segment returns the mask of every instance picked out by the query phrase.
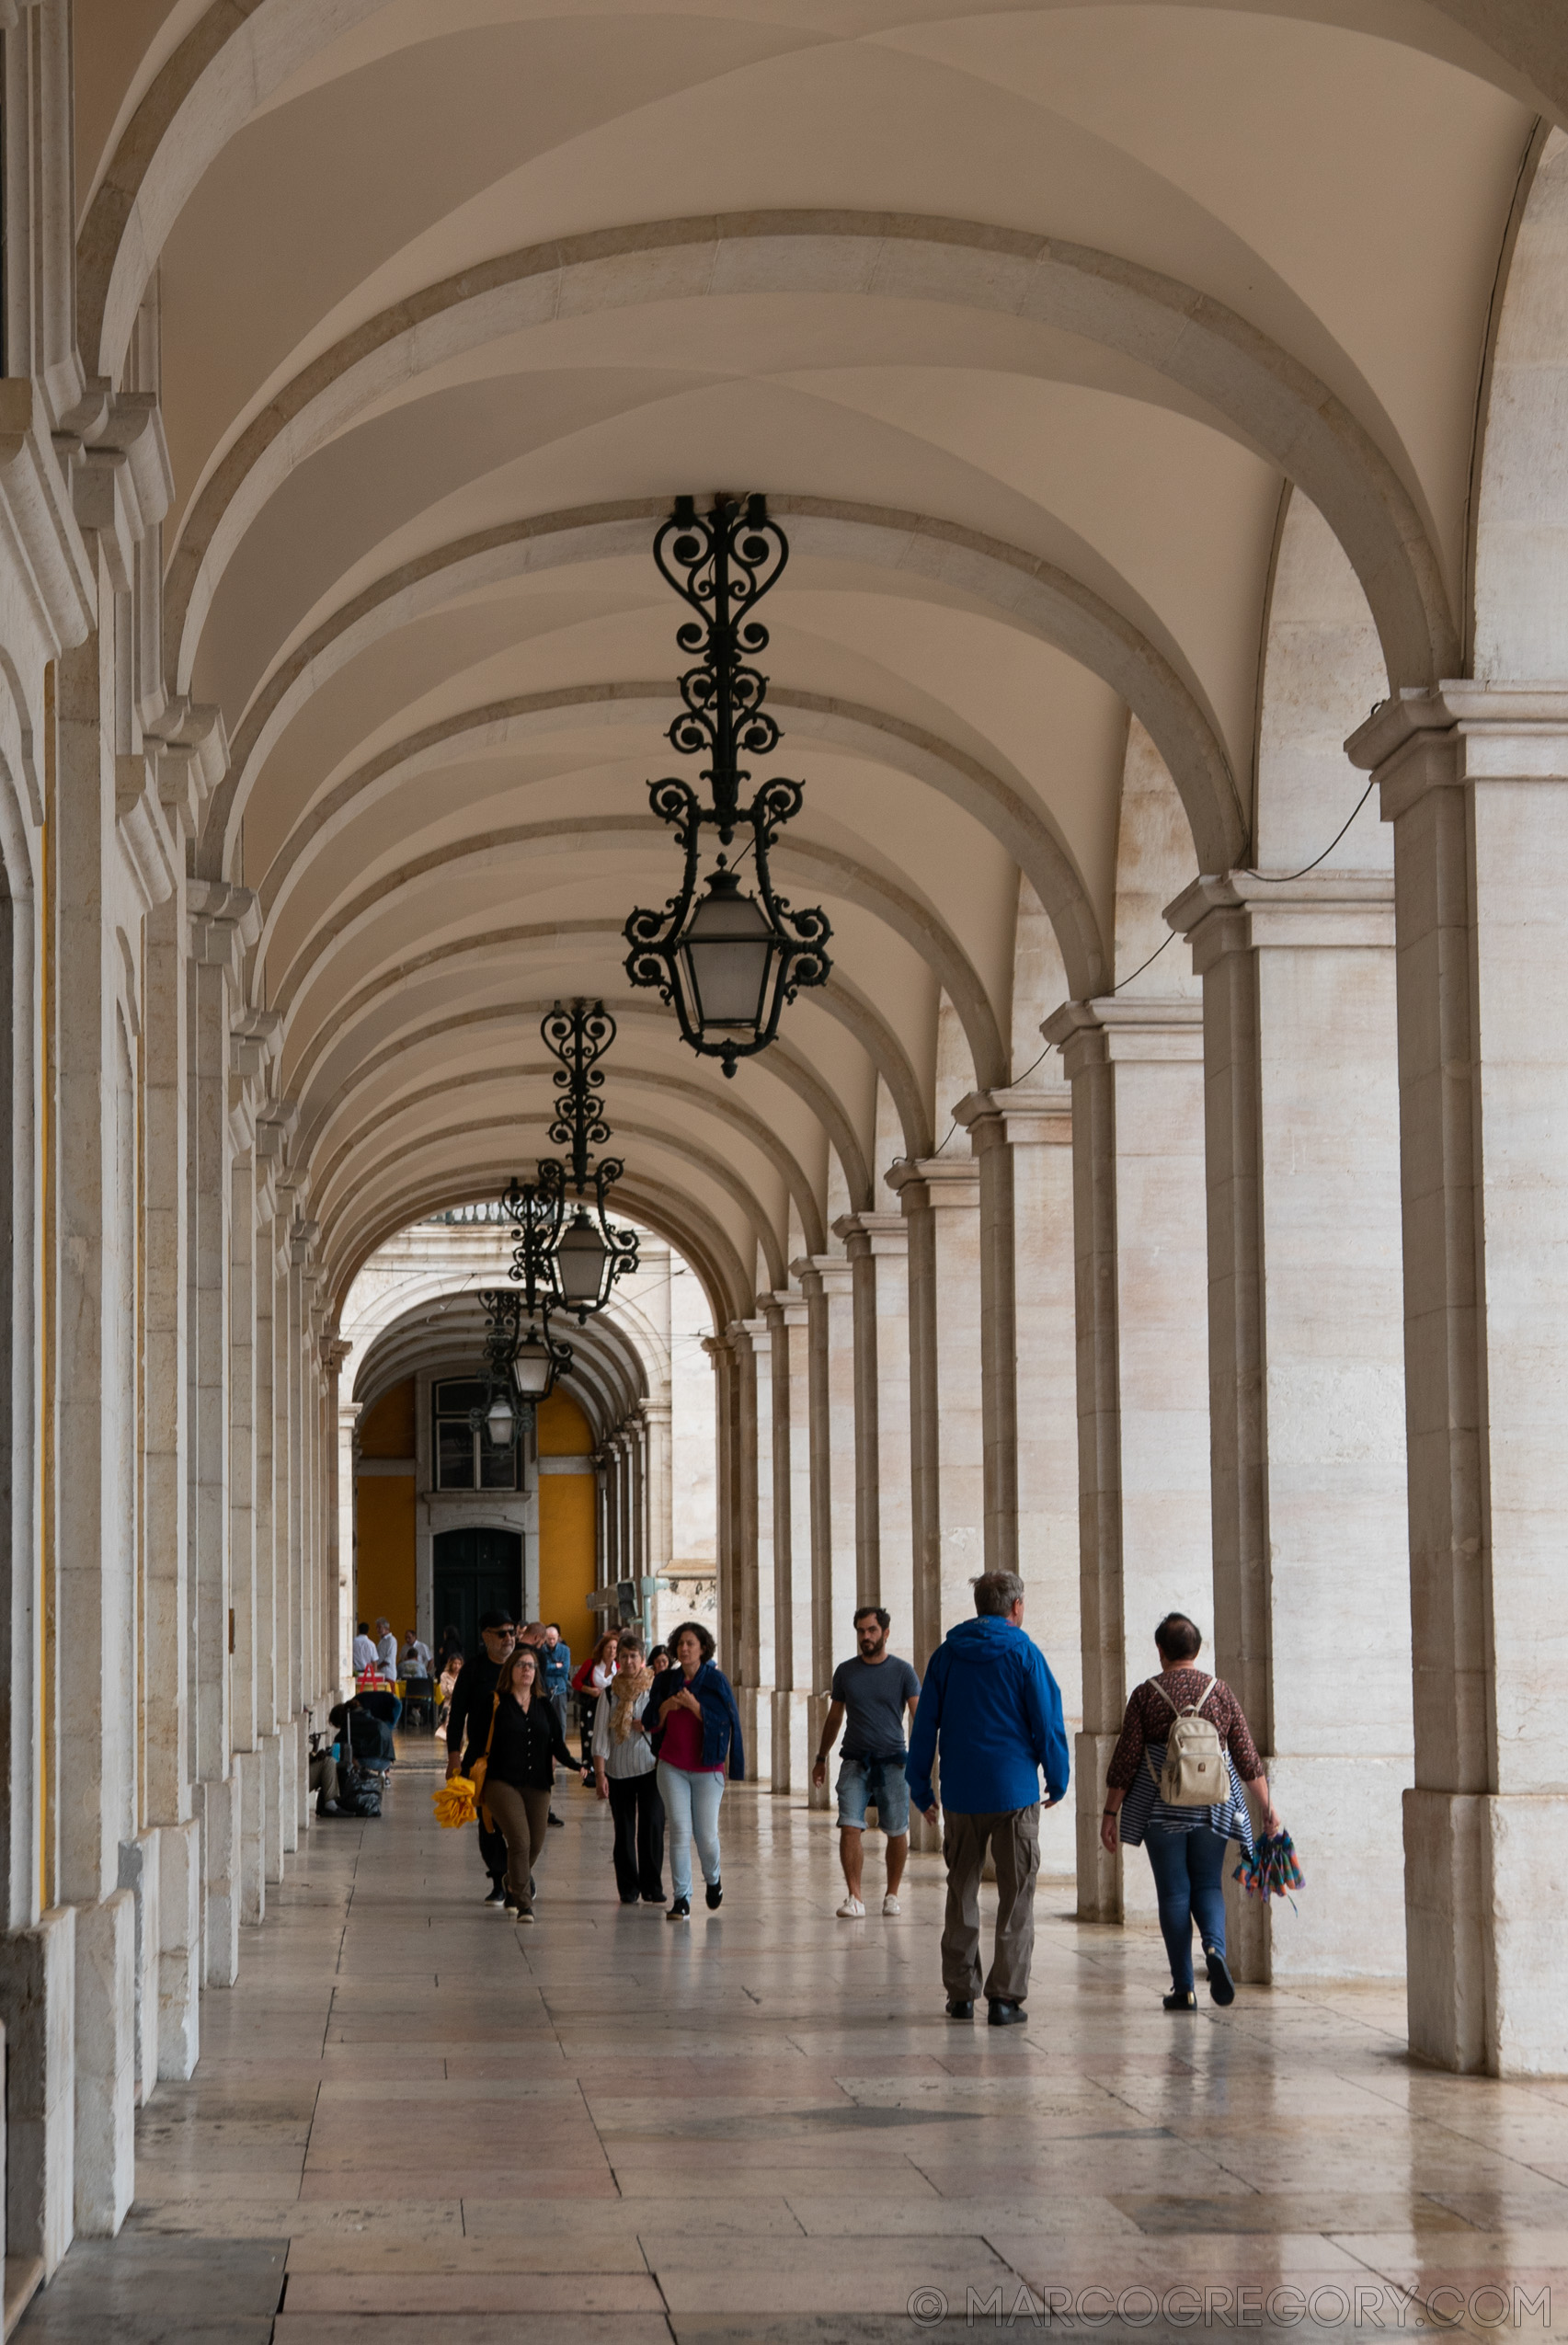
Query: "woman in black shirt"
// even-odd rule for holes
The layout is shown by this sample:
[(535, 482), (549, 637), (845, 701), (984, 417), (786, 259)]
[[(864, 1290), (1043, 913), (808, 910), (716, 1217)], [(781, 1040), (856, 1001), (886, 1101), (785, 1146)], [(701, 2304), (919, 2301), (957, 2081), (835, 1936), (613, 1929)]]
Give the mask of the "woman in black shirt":
[(498, 1685), (481, 1802), (505, 1837), (508, 1854), (506, 1906), (522, 1926), (533, 1924), (533, 1872), (545, 1846), (555, 1763), (574, 1765), (562, 1738), (557, 1712), (541, 1684), (538, 1653), (532, 1646), (519, 1645), (503, 1668)]

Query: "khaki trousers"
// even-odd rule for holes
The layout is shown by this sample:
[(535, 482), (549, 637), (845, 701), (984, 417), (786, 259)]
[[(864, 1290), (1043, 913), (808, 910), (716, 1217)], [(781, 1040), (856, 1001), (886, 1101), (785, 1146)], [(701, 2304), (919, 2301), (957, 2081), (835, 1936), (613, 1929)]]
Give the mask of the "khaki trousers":
[(486, 1781), (481, 1803), (489, 1807), (495, 1824), (505, 1837), (508, 1859), (506, 1880), (507, 1890), (523, 1912), (532, 1912), (532, 1897), (529, 1882), (546, 1844), (550, 1796), (549, 1791)]
[(1034, 1896), (1039, 1863), (1039, 1806), (1037, 1802), (1014, 1812), (983, 1814), (944, 1813), (944, 1854), (947, 1868), (947, 1896), (942, 1944), (943, 1982), (948, 1999), (976, 2000), (982, 1992), (979, 1893), (988, 1845), (993, 1854), (998, 1898), (993, 1960), (982, 1991), (988, 2000), (1023, 2001), (1027, 1994), (1034, 1939)]

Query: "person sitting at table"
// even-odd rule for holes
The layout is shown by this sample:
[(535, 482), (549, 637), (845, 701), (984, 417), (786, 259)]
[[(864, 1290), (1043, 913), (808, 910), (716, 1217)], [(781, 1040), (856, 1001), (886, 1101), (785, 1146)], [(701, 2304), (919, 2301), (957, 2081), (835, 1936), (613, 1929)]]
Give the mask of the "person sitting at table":
[(400, 1663), (400, 1673), (406, 1680), (429, 1680), (432, 1673), (432, 1662), (429, 1648), (419, 1640), (415, 1630), (411, 1630), (406, 1639)]

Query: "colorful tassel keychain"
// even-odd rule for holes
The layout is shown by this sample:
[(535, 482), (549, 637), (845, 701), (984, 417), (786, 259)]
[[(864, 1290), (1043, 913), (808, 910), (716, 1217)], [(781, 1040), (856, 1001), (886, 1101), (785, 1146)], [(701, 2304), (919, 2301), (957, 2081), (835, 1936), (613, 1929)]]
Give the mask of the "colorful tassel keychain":
[(1247, 1895), (1288, 1897), (1294, 1912), (1299, 1910), (1289, 1891), (1304, 1886), (1304, 1876), (1298, 1860), (1290, 1835), (1282, 1829), (1277, 1835), (1262, 1836), (1256, 1843), (1253, 1859), (1235, 1867), (1233, 1877), (1241, 1882)]

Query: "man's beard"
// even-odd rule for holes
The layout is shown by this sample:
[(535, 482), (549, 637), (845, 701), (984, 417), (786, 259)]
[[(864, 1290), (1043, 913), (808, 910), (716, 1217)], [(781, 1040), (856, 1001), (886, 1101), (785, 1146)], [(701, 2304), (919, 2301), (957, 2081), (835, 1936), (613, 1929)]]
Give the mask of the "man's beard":
[(886, 1640), (879, 1640), (875, 1645), (868, 1645), (863, 1642), (861, 1648), (862, 1659), (872, 1660), (881, 1657), (886, 1652)]

